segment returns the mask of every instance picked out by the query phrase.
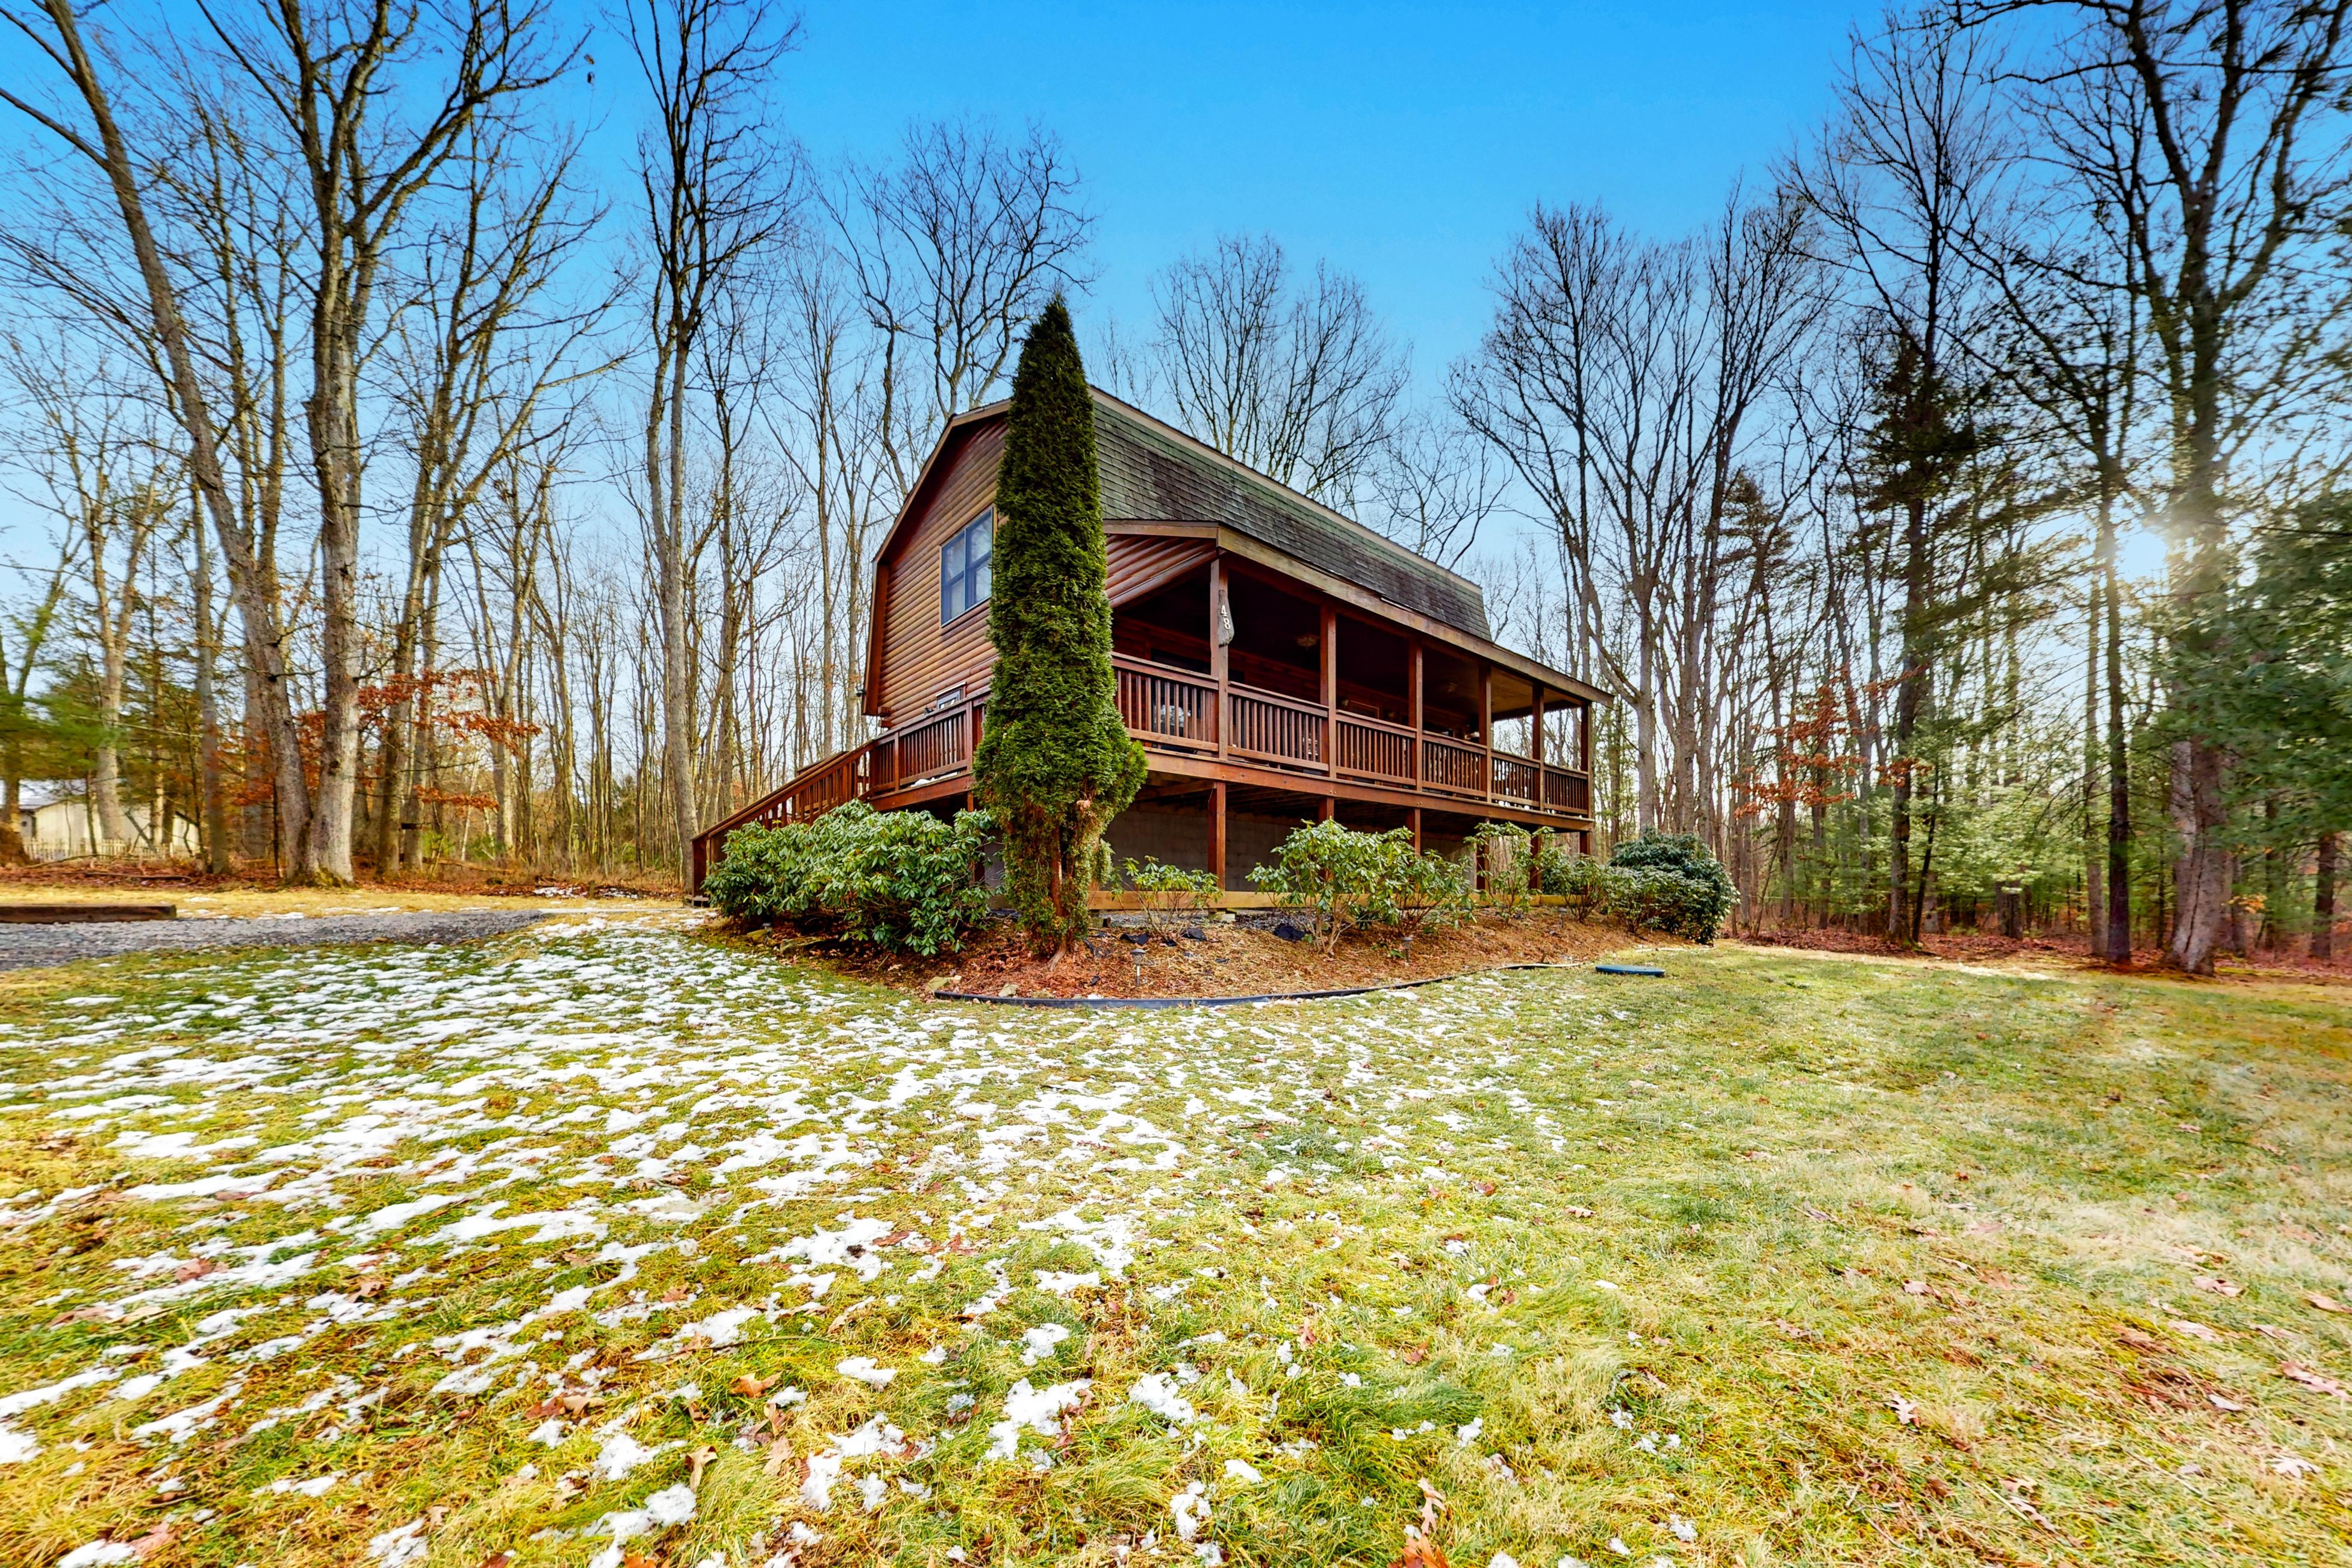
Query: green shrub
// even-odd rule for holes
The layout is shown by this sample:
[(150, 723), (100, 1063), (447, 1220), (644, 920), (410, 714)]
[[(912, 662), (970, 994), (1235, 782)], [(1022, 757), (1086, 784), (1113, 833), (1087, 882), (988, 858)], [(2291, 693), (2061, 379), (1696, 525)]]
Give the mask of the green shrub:
[(834, 933), (890, 950), (930, 956), (960, 946), (963, 933), (986, 917), (990, 898), (979, 873), (992, 824), (986, 812), (960, 812), (951, 824), (917, 811), (877, 813), (863, 801), (853, 801), (811, 821), (739, 829), (728, 837), (724, 858), (705, 880), (705, 890), (717, 909), (750, 923), (788, 922), (803, 931)]
[(1608, 864), (1549, 846), (1538, 852), (1535, 870), (1537, 891), (1562, 898), (1568, 910), (1582, 918), (1614, 921), (1635, 931), (1656, 931), (1706, 943), (1721, 932), (1738, 895), (1727, 871), (1697, 837), (1653, 833), (1618, 845)]
[(1722, 931), (1738, 895), (1727, 872), (1706, 844), (1695, 835), (1652, 832), (1616, 846), (1610, 859), (1612, 867), (1630, 874), (1620, 915), (1635, 930), (1658, 930), (1708, 944)]
[(1141, 898), (1147, 925), (1157, 934), (1171, 934), (1201, 913), (1222, 894), (1216, 878), (1208, 872), (1190, 872), (1147, 857), (1140, 863), (1129, 858), (1122, 865), (1124, 884)]
[(1481, 822), (1470, 836), (1485, 872), (1485, 892), (1490, 902), (1513, 911), (1519, 910), (1528, 896), (1538, 890), (1538, 850), (1535, 837), (1527, 828), (1514, 824)]
[(1323, 821), (1294, 830), (1276, 849), (1274, 865), (1254, 867), (1250, 879), (1289, 907), (1308, 912), (1311, 935), (1327, 953), (1335, 948), (1341, 932), (1349, 927), (1400, 929), (1409, 935), (1451, 924), (1468, 916), (1471, 893), (1464, 868), (1437, 855), (1414, 851), (1410, 829), (1399, 828), (1378, 834), (1352, 831), (1333, 821)]

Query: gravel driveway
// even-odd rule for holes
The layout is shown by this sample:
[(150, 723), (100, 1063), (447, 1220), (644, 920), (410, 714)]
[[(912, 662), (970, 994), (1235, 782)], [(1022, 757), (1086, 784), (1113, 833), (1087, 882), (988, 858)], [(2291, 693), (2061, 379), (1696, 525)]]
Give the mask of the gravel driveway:
[(247, 946), (289, 947), (377, 942), (446, 943), (510, 932), (549, 917), (545, 911), (483, 911), (463, 910), (338, 915), (299, 918), (198, 919), (112, 923), (0, 924), (0, 969), (24, 968), (142, 952)]

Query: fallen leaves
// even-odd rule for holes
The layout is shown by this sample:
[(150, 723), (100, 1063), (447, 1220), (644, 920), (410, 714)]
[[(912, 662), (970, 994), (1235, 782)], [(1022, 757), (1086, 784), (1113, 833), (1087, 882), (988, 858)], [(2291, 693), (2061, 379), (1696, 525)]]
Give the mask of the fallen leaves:
[(2167, 1327), (2175, 1332), (2209, 1343), (2223, 1343), (2226, 1337), (2221, 1331), (2203, 1323), (2184, 1319), (2171, 1319), (2167, 1321)]
[(1593, 1218), (1594, 1210), (1579, 1205), (1569, 1205), (1562, 1206), (1561, 1212), (1569, 1216), (1580, 1218)]
[(2233, 1298), (2242, 1293), (2243, 1286), (2222, 1277), (2200, 1275), (2194, 1278), (2193, 1282), (2196, 1289), (2210, 1293)]
[(186, 1283), (218, 1271), (220, 1265), (213, 1258), (197, 1258), (180, 1263), (173, 1270), (173, 1277), (176, 1282)]
[(2281, 1364), (2278, 1375), (2321, 1394), (2337, 1398), (2352, 1397), (2340, 1382), (2298, 1363), (2291, 1362)]
[(1903, 1395), (1897, 1394), (1889, 1396), (1886, 1406), (1893, 1411), (1900, 1424), (1907, 1426), (1916, 1425), (1917, 1406)]
[(750, 1373), (744, 1373), (735, 1378), (730, 1386), (732, 1393), (747, 1398), (760, 1398), (781, 1380), (778, 1376), (772, 1375), (764, 1378)]
[(1452, 1568), (1443, 1549), (1426, 1537), (1409, 1529), (1402, 1552), (1391, 1563), (1391, 1568)]
[(763, 1474), (773, 1479), (782, 1473), (794, 1457), (789, 1438), (779, 1436), (771, 1443), (762, 1467)]
[(2119, 1342), (2129, 1348), (2146, 1352), (2165, 1353), (2170, 1349), (2165, 1342), (2136, 1328), (2126, 1326), (2118, 1331), (2116, 1337)]
[(2342, 1302), (2326, 1293), (2314, 1291), (2305, 1293), (2304, 1300), (2310, 1306), (2321, 1311), (2335, 1314), (2352, 1312), (2352, 1308), (2348, 1308)]

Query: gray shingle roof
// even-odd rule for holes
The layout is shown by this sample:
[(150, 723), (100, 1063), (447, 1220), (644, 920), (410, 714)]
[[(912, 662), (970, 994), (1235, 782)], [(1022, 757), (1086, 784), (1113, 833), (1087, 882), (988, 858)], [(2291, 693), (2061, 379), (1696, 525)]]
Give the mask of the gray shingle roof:
[(1482, 639), (1492, 639), (1479, 587), (1262, 475), (1257, 474), (1097, 391), (1096, 419), (1103, 512), (1106, 521), (1214, 521), (1420, 614)]

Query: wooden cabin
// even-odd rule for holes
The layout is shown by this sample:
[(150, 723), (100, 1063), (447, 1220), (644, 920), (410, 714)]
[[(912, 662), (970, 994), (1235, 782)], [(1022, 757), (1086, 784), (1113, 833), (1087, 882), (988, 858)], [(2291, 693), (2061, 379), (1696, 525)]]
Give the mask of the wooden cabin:
[[(1331, 817), (1362, 828), (1411, 827), (1419, 845), (1451, 851), (1483, 820), (1549, 827), (1590, 850), (1591, 707), (1607, 694), (1494, 643), (1478, 586), (1098, 390), (1094, 394), (1118, 709), (1150, 761), (1147, 784), (1106, 835), (1114, 853), (1210, 872), (1232, 890), (1301, 822)], [(961, 807), (995, 658), (988, 629), (995, 482), (1009, 405), (1000, 401), (950, 423), (877, 555), (864, 705), (881, 734), (804, 770), (780, 789), (707, 829), (692, 846), (696, 888), (736, 826), (813, 816), (856, 797), (884, 809)]]

